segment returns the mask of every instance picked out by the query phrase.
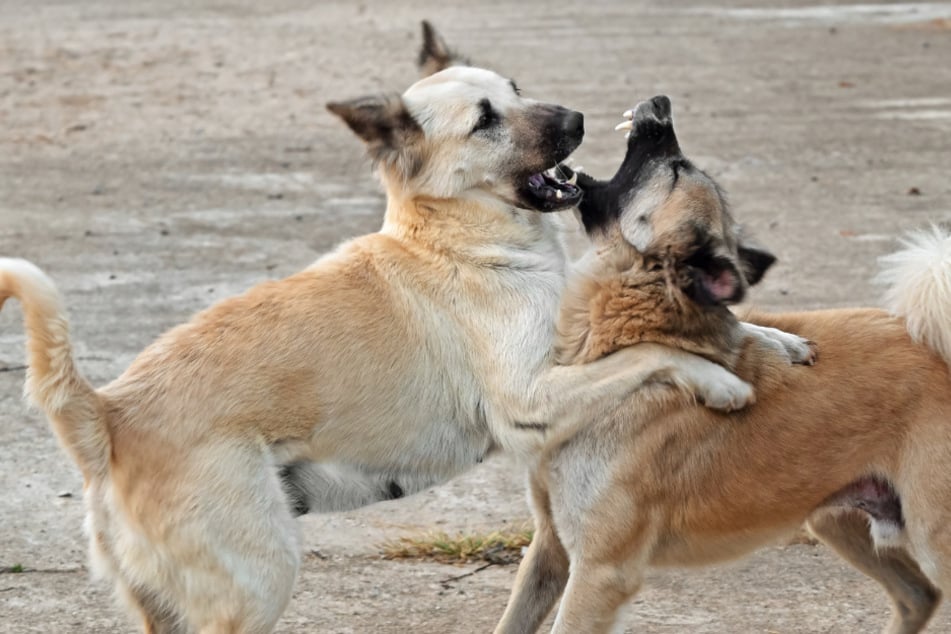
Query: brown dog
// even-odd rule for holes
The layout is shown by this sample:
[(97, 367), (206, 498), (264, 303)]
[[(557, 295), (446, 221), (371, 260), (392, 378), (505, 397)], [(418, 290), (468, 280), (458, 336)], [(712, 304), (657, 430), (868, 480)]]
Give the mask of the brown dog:
[(895, 604), (890, 634), (908, 634), (922, 630), (951, 580), (951, 382), (947, 361), (951, 358), (951, 236), (940, 231), (924, 234), (890, 260), (891, 304), (898, 317), (871, 308), (756, 316), (757, 323), (798, 333), (817, 343), (822, 356), (815, 368), (795, 367), (744, 329), (721, 304), (741, 293), (755, 256), (745, 256), (716, 184), (684, 158), (676, 142), (666, 98), (657, 98), (636, 108), (626, 160), (612, 182), (579, 179), (587, 194), (580, 213), (594, 243), (587, 274), (576, 281), (565, 306), (560, 327), (562, 362), (587, 363), (626, 345), (657, 340), (719, 360), (755, 385), (759, 401), (746, 410), (726, 416), (698, 408), (672, 392), (659, 390), (651, 403), (643, 394), (547, 452), (530, 480), (537, 529), (497, 632), (534, 632), (563, 592), (554, 632), (609, 632), (619, 607), (638, 590), (648, 566), (705, 564), (735, 558), (797, 529), (805, 520), (819, 538), (883, 585)]

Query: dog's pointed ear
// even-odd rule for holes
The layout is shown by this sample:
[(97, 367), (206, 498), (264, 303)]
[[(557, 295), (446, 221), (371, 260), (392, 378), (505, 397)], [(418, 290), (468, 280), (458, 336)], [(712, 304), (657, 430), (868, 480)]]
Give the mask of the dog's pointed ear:
[(423, 20), (421, 24), (423, 42), (417, 62), (421, 77), (428, 76), (452, 66), (468, 66), (468, 60), (460, 56), (449, 48), (442, 36), (438, 33), (430, 22)]
[(332, 102), (327, 104), (327, 109), (342, 119), (354, 133), (366, 143), (370, 155), (375, 159), (383, 159), (387, 153), (397, 151), (411, 143), (417, 135), (421, 134), (421, 129), (407, 109), (400, 95), (381, 95), (364, 97), (342, 102)]
[(752, 286), (760, 282), (766, 272), (777, 260), (773, 254), (763, 249), (744, 244), (740, 244), (738, 248), (740, 267), (748, 285)]
[(400, 95), (370, 96), (343, 102), (332, 102), (327, 104), (328, 110), (342, 119), (354, 133), (366, 143), (368, 154), (375, 163), (385, 167), (393, 174), (404, 179), (413, 178), (422, 166), (419, 149), (420, 144), (415, 142), (423, 137), (422, 129), (407, 109)]

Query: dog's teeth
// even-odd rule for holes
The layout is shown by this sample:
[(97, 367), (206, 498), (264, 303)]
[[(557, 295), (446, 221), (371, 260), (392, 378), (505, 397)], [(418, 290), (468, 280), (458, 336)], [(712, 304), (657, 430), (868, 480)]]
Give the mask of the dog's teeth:
[(562, 199), (563, 197), (563, 192), (560, 190), (556, 190), (556, 198), (558, 199)]
[(629, 139), (631, 135), (631, 133), (630, 131), (626, 133), (624, 137), (625, 139)]
[(631, 109), (626, 111), (621, 116), (627, 119), (633, 119), (634, 113), (634, 111), (635, 110)]
[(633, 121), (624, 121), (617, 125), (615, 128), (616, 131), (625, 130), (633, 130)]
[(574, 172), (568, 180), (566, 181), (568, 184), (575, 185), (577, 184), (577, 172)]

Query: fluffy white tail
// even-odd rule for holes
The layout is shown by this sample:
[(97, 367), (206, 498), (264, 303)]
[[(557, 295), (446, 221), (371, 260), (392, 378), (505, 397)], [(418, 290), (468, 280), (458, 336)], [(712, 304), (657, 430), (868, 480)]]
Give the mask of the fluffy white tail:
[(928, 229), (913, 232), (901, 240), (903, 249), (880, 259), (881, 272), (877, 279), (888, 286), (885, 295), (885, 307), (894, 314), (905, 318), (908, 330), (914, 340), (923, 343), (933, 349), (951, 365), (951, 231), (937, 226), (933, 226)]
[(60, 295), (51, 280), (36, 266), (26, 260), (0, 258), (0, 307), (8, 297), (15, 297), (22, 303), (27, 334), (28, 368), (25, 387), (25, 393), (29, 400), (46, 413), (61, 443), (81, 469), (87, 481), (104, 476), (108, 469), (111, 444), (102, 404), (100, 397), (75, 367), (68, 332), (68, 325)]

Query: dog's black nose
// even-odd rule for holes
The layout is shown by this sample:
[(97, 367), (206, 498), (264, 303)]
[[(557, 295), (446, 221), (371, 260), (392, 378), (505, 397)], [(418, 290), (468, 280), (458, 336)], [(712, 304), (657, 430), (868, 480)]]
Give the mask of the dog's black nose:
[(633, 121), (635, 126), (643, 122), (654, 122), (664, 125), (671, 125), (671, 103), (668, 97), (663, 95), (658, 95), (647, 101), (641, 102), (634, 109)]
[(563, 121), (563, 130), (565, 134), (574, 137), (581, 137), (584, 133), (584, 117), (582, 113), (575, 111), (570, 111), (565, 117)]

